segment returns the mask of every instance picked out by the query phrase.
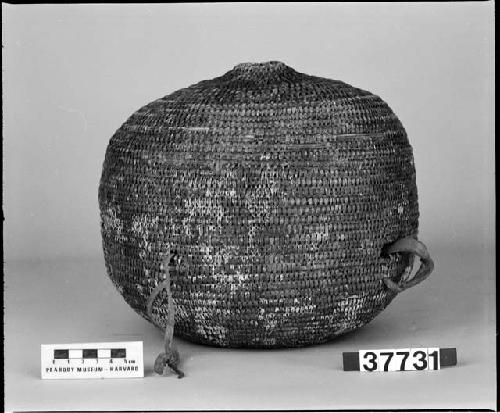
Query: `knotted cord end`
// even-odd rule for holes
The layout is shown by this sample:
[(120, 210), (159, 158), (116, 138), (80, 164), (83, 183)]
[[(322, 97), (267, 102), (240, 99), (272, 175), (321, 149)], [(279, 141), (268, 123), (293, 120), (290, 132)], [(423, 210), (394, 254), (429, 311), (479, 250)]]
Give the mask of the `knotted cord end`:
[(174, 345), (173, 340), (175, 321), (175, 307), (173, 301), (169, 268), (172, 255), (168, 252), (163, 264), (163, 268), (165, 272), (165, 279), (155, 287), (147, 301), (147, 315), (153, 322), (154, 318), (152, 310), (154, 301), (163, 290), (166, 290), (168, 302), (167, 323), (165, 328), (164, 343), (164, 352), (161, 352), (157, 357), (154, 364), (154, 371), (158, 374), (165, 376), (168, 370), (167, 367), (177, 374), (178, 378), (184, 377), (184, 373), (179, 369), (180, 357), (178, 352)]

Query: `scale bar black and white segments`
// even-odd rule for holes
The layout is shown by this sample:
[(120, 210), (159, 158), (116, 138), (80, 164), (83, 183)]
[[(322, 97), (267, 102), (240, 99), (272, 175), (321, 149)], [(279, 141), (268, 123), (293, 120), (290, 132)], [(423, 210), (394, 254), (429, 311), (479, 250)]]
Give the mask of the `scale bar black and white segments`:
[(62, 360), (75, 359), (100, 359), (121, 358), (126, 359), (126, 348), (109, 348), (107, 349), (54, 349), (54, 359)]

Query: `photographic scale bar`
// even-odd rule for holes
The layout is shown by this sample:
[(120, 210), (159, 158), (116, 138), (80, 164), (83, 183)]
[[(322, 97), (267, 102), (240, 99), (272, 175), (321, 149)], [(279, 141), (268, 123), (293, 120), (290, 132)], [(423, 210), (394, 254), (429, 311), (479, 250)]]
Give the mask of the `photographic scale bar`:
[(90, 342), (86, 343), (46, 344), (41, 344), (41, 379), (85, 379), (118, 378), (144, 378), (143, 341), (121, 341), (119, 342)]
[(54, 349), (53, 356), (54, 360), (86, 359), (125, 359), (127, 353), (125, 348), (102, 348), (98, 349)]

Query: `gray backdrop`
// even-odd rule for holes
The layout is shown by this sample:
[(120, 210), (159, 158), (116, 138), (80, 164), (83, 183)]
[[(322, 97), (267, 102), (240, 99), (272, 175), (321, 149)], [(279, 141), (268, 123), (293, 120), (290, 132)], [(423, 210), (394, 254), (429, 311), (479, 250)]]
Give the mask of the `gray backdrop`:
[[(494, 296), (485, 299), (482, 293), (494, 290), (494, 19), (492, 2), (466, 3), (432, 4), (235, 4), (119, 5), (3, 5), (4, 232), (7, 285), (6, 295), (7, 351), (16, 351), (21, 332), (37, 321), (28, 317), (8, 324), (22, 313), (20, 307), (34, 302), (47, 303), (52, 290), (47, 286), (59, 271), (59, 285), (92, 275), (97, 290), (107, 291), (118, 306), (123, 304), (104, 276), (97, 199), (97, 189), (108, 139), (130, 114), (148, 102), (203, 79), (219, 76), (241, 62), (279, 60), (299, 71), (340, 80), (372, 92), (386, 100), (405, 126), (414, 150), (420, 206), (420, 236), (436, 260), (435, 282), (414, 292), (415, 308), (420, 308), (428, 287), (435, 294), (433, 314), (449, 310), (449, 322), (460, 328), (456, 307), (450, 307), (455, 296), (472, 302), (478, 318), (468, 321), (480, 329), (489, 345), (494, 345)], [(15, 383), (36, 379), (39, 343), (72, 340), (74, 336), (31, 335), (34, 369), (27, 379), (18, 368), (15, 378), (7, 376), (11, 407), (28, 406), (35, 409), (43, 397), (28, 403)], [(431, 339), (446, 331), (446, 323), (440, 320), (424, 345), (436, 345)], [(483, 361), (491, 370), (488, 380), (494, 377), (494, 350)], [(100, 341), (96, 331), (83, 334), (80, 328), (80, 340)], [(130, 311), (127, 322), (142, 326), (145, 322)], [(442, 298), (451, 284), (458, 290), (446, 301)], [(460, 340), (454, 331), (449, 337), (449, 345), (458, 345)], [(400, 301), (391, 314), (395, 317), (405, 306)], [(37, 283), (38, 294), (21, 282)], [(56, 407), (67, 408), (61, 399), (51, 399)], [(75, 262), (74, 267), (56, 267), (59, 262)], [(57, 311), (64, 312), (65, 301), (60, 298)], [(492, 404), (492, 390), (482, 398)], [(464, 337), (478, 332), (461, 330)], [(355, 350), (356, 345), (347, 341), (347, 349)], [(326, 401), (317, 408), (333, 408)], [(160, 345), (162, 335), (158, 332), (155, 345)], [(476, 344), (470, 343), (471, 358)], [(71, 291), (59, 292), (72, 298)], [(107, 326), (115, 320), (110, 314)]]

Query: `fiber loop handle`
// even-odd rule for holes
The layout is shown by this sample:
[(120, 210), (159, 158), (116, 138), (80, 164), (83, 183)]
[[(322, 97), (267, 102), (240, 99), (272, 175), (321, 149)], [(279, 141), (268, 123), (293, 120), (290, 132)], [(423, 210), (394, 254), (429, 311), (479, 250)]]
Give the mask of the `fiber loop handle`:
[(418, 270), (412, 278), (405, 280), (401, 279), (398, 284), (389, 278), (384, 278), (383, 281), (388, 288), (396, 293), (399, 293), (418, 284), (424, 280), (430, 275), (434, 268), (434, 263), (427, 250), (426, 246), (421, 242), (411, 237), (406, 237), (384, 247), (383, 254), (387, 256), (396, 253), (406, 253), (418, 255), (420, 259), (420, 266)]
[(152, 311), (154, 302), (158, 295), (164, 290), (165, 290), (167, 294), (168, 304), (167, 321), (165, 329), (164, 342), (164, 352), (161, 352), (157, 357), (154, 364), (154, 371), (158, 374), (166, 376), (167, 370), (167, 366), (177, 374), (178, 378), (184, 377), (184, 373), (179, 369), (180, 357), (178, 352), (174, 345), (173, 340), (175, 321), (175, 308), (171, 291), (171, 284), (169, 268), (170, 261), (172, 256), (169, 252), (166, 256), (163, 266), (165, 273), (165, 279), (157, 285), (150, 295), (147, 301), (147, 313), (150, 319), (155, 320)]

